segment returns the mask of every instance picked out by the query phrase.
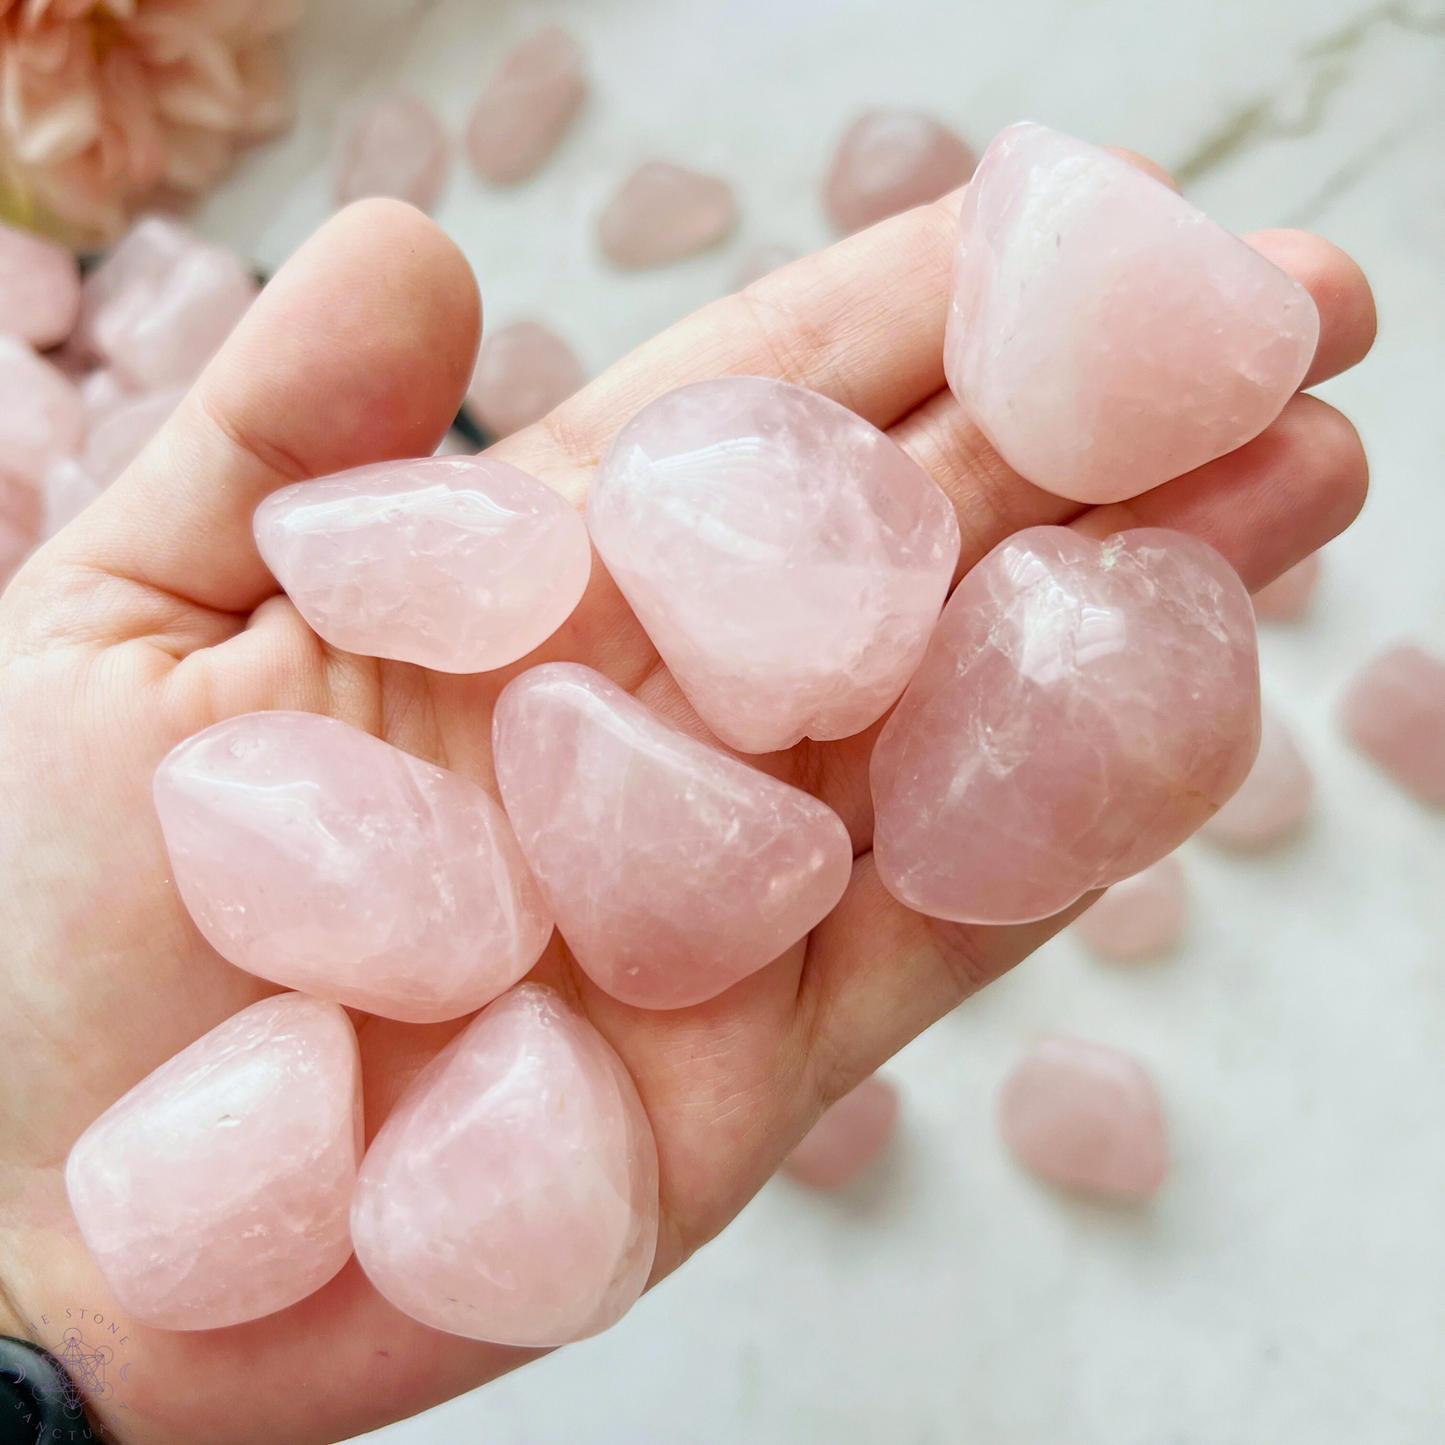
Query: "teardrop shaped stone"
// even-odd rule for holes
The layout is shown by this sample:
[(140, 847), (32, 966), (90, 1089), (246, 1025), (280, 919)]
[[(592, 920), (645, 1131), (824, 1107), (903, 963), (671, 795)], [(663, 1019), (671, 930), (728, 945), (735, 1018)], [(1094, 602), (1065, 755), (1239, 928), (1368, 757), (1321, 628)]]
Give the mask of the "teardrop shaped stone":
[(559, 26), (550, 26), (517, 46), (487, 83), (473, 109), (467, 124), (466, 143), (472, 167), (484, 178), (495, 183), (514, 183), (532, 174), (553, 151), (582, 103), (586, 91), (585, 58), (579, 43)]
[(846, 235), (891, 216), (935, 200), (968, 182), (977, 162), (972, 150), (953, 132), (927, 113), (905, 109), (887, 109), (867, 112), (856, 118), (842, 137), (833, 158), (825, 188), (826, 207), (833, 226)]
[(649, 161), (640, 166), (619, 188), (599, 218), (599, 239), (604, 254), (620, 267), (637, 268), (663, 265), (691, 256), (718, 244), (732, 232), (738, 216), (732, 188), (723, 180), (662, 161)]
[(1077, 920), (1072, 928), (1094, 953), (1110, 961), (1129, 962), (1161, 957), (1176, 948), (1183, 932), (1187, 903), (1187, 891), (1184, 871), (1177, 857), (1171, 854), (1136, 874), (1109, 887)]
[(886, 1079), (876, 1074), (868, 1078), (826, 1110), (783, 1163), (781, 1172), (800, 1183), (819, 1190), (841, 1189), (864, 1172), (879, 1155), (895, 1132), (899, 1107), (897, 1088)]

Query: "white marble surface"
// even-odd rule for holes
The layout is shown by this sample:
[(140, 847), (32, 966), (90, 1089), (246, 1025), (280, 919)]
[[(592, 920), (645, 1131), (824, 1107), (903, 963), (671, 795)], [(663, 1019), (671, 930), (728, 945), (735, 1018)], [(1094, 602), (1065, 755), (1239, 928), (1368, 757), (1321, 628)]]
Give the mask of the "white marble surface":
[[(1326, 553), (1326, 579), (1311, 620), (1264, 637), (1265, 689), (1299, 732), (1321, 779), (1315, 820), (1298, 845), (1260, 861), (1185, 849), (1194, 907), (1186, 948), (1169, 964), (1132, 970), (1095, 964), (1067, 937), (931, 1030), (889, 1066), (905, 1090), (904, 1132), (879, 1173), (844, 1199), (819, 1199), (775, 1181), (727, 1232), (610, 1333), (374, 1438), (385, 1445), (480, 1440), (516, 1445), (748, 1445), (976, 1442), (985, 1445), (1436, 1445), (1445, 1435), (1445, 1229), (1445, 818), (1420, 810), (1341, 744), (1332, 711), (1345, 678), (1376, 646), (1405, 633), (1445, 648), (1445, 7), (1355, 0), (1010, 0), (434, 0), (316, 0), (299, 42), (302, 117), (292, 137), (253, 159), (202, 214), (204, 229), (272, 265), (327, 214), (327, 162), (337, 119), (386, 84), (411, 84), (459, 124), (482, 77), (508, 45), (554, 17), (581, 36), (595, 62), (596, 89), (581, 122), (540, 177), (515, 191), (489, 192), (459, 166), (436, 214), (477, 267), (493, 322), (534, 312), (570, 335), (593, 370), (725, 286), (743, 249), (770, 240), (806, 250), (827, 240), (817, 191), (831, 143), (853, 110), (880, 101), (928, 105), (977, 141), (1022, 115), (1149, 152), (1184, 174), (1191, 195), (1233, 227), (1306, 223), (1355, 251), (1378, 287), (1383, 337), (1369, 364), (1325, 390), (1365, 432), (1376, 488), (1360, 524)], [(1173, 1121), (1175, 1174), (1152, 1208), (1120, 1211), (1064, 1200), (1020, 1175), (995, 1144), (992, 1099), (1022, 1040), (1041, 1030), (1068, 1030), (1133, 1049), (1156, 1070)], [(654, 152), (730, 177), (745, 219), (728, 249), (661, 272), (620, 276), (599, 260), (590, 226), (610, 186)]]

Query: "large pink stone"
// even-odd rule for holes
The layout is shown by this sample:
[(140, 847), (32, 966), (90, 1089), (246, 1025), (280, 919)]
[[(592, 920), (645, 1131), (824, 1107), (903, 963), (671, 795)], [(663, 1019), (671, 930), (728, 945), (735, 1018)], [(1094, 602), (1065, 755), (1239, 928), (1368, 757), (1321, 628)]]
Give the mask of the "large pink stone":
[(1038, 487), (1081, 502), (1106, 503), (1131, 497), (1242, 445), (1272, 422), (1301, 382), (1314, 355), (1319, 326), (1315, 305), (1304, 287), (1169, 189), (1116, 156), (1036, 124), (1007, 127), (990, 145), (964, 195), (945, 348), (946, 372), (954, 394), (1004, 460)]
[(1007, 1078), (1000, 1097), (1000, 1130), (1005, 1143), (1026, 1169), (1066, 1188), (1126, 1199), (1145, 1199), (1156, 1192), (1168, 1172), (1168, 1146), (1163, 1112), (1152, 1079), (1137, 1061), (1115, 1048), (1070, 1038), (1047, 1038), (1033, 1045)]
[(139, 219), (83, 280), (79, 319), (65, 350), (92, 361), (104, 360), (95, 331), (97, 321), (132, 288), (150, 289), (160, 283), (181, 258), (199, 239), (190, 228), (170, 217), (152, 215)]
[(554, 150), (586, 95), (585, 58), (576, 40), (559, 26), (549, 26), (512, 50), (482, 92), (468, 120), (466, 142), (471, 165), (483, 177), (495, 183), (514, 183), (532, 174)]
[(886, 1079), (873, 1074), (829, 1108), (782, 1164), (782, 1171), (800, 1183), (816, 1189), (829, 1190), (841, 1188), (863, 1173), (881, 1152), (895, 1131), (899, 1107), (897, 1089)]
[(931, 202), (968, 182), (977, 161), (970, 149), (956, 134), (925, 113), (901, 108), (866, 112), (853, 122), (837, 146), (826, 183), (825, 200), (829, 216), (837, 230), (848, 234), (911, 208)]
[(84, 424), (84, 410), (77, 390), (58, 369), (37, 355), (30, 346), (8, 335), (0, 334), (0, 471), (41, 488), (50, 465), (59, 458), (74, 453), (81, 442)]
[(673, 728), (600, 674), (576, 664), (550, 664), (527, 671), (504, 689), (493, 716), (493, 749), (498, 785), (517, 836), (571, 950), (590, 977), (613, 996), (643, 1008), (678, 1008), (708, 999), (770, 962), (814, 927), (836, 905), (851, 875), (852, 847), (843, 823), (826, 805)]
[(0, 225), (0, 331), (43, 349), (64, 341), (76, 323), (80, 302), (80, 277), (75, 258), (64, 248), (44, 238), (8, 225)]
[(482, 343), (466, 400), (476, 420), (496, 437), (505, 437), (537, 421), (577, 391), (586, 379), (581, 363), (565, 341), (539, 322), (522, 320), (491, 333)]
[(377, 1289), (397, 1308), (431, 1327), (467, 1337), (525, 1346), (559, 1345), (597, 1333), (621, 1318), (647, 1283), (655, 1251), (658, 1219), (658, 1169), (653, 1136), (635, 1087), (617, 1056), (592, 1026), (549, 989), (530, 983), (513, 990), (488, 1007), (424, 1069), (385, 1122), (365, 1158), (354, 1199), (352, 1230), (358, 1260)]
[(720, 243), (732, 232), (738, 216), (732, 188), (723, 180), (662, 161), (649, 161), (640, 166), (617, 191), (599, 218), (599, 240), (604, 254), (620, 267), (637, 268), (661, 265), (689, 257)]
[(961, 540), (952, 505), (926, 472), (879, 430), (833, 401), (780, 380), (735, 376), (697, 383), (667, 393), (646, 406), (620, 431), (594, 479), (586, 517), (597, 550), (693, 706), (718, 737), (740, 751), (758, 753), (789, 747), (805, 736), (825, 740), (850, 736), (872, 723), (897, 698), (920, 659), (952, 578)]
[(1183, 933), (1187, 903), (1187, 891), (1183, 867), (1172, 854), (1131, 877), (1114, 884), (1074, 923), (1074, 930), (1097, 955), (1114, 961), (1129, 962), (1165, 955), (1177, 946)]
[(132, 1321), (175, 1330), (213, 1329), (255, 1319), (291, 1305), (327, 1283), (350, 1258), (349, 1211), (364, 1138), (357, 1039), (342, 1007), (289, 992), (263, 1000), (227, 1020), (150, 1074), (96, 1120), (73, 1146), (65, 1171), (69, 1199), (86, 1244), (122, 1309)]
[(1399, 645), (1379, 655), (1353, 679), (1342, 701), (1341, 716), (1344, 731), (1354, 745), (1371, 757), (1403, 787), (1427, 804), (1445, 807), (1445, 662), (1413, 645)]
[(554, 490), (504, 462), (490, 458), (449, 456), (375, 464), (281, 489), (266, 499), (255, 513), (254, 530), (260, 554), (308, 623), (330, 644), (358, 654), (402, 660), (447, 672), (472, 673), (496, 669), (527, 655), (566, 621), (587, 588), (592, 552), (580, 514)]
[(1213, 843), (1244, 851), (1263, 850), (1295, 833), (1308, 811), (1313, 793), (1313, 774), (1294, 737), (1284, 722), (1270, 710), (1263, 712), (1259, 750), (1254, 765), (1236, 793), (1202, 827), (1199, 833)]
[(1066, 528), (1040, 527), (1019, 532), (998, 546), (965, 577), (948, 602), (922, 663), (875, 746), (870, 770), (875, 810), (874, 856), (882, 882), (904, 904), (928, 915), (977, 923), (1019, 922), (1051, 916), (1090, 890), (1126, 879), (1172, 851), (1232, 795), (1253, 763), (1259, 737), (1259, 689), (1253, 615), (1245, 588), (1223, 558), (1197, 539), (1159, 529), (1133, 530), (1098, 541)]
[(180, 744), (163, 760), (154, 780), (155, 801), (180, 895), (205, 938), (229, 961), (270, 980), (409, 1023), (441, 1021), (479, 1009), (531, 968), (550, 936), (551, 921), (500, 808), (479, 786), (335, 720), (312, 714), (280, 711), (246, 714), (212, 726)]
[(393, 197), (429, 211), (438, 197), (450, 164), (450, 147), (445, 130), (432, 109), (420, 99), (405, 92), (395, 92), (379, 98), (346, 134), (339, 151), (334, 194), (338, 205), (369, 197)]
[(175, 410), (185, 393), (182, 389), (134, 396), (117, 403), (92, 423), (88, 430), (80, 460), (87, 474), (102, 488), (113, 482), (140, 453)]
[(1314, 552), (1253, 595), (1253, 603), (1257, 619), (1264, 621), (1293, 621), (1304, 615), (1318, 586), (1322, 570), (1320, 553)]

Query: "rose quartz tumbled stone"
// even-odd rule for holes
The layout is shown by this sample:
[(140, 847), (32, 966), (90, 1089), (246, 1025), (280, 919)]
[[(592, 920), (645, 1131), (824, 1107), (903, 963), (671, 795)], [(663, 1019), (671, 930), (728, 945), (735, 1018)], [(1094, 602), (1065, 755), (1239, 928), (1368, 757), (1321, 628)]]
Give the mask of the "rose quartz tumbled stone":
[(1347, 737), (1406, 789), (1428, 805), (1445, 806), (1445, 662), (1413, 645), (1399, 645), (1379, 655), (1353, 679), (1341, 703), (1341, 720)]
[(513, 990), (489, 1006), (423, 1070), (382, 1127), (364, 1160), (353, 1206), (352, 1229), (358, 1260), (377, 1289), (396, 1307), (428, 1326), (467, 1337), (517, 1345), (550, 1347), (594, 1335), (619, 1319), (643, 1292), (654, 1258), (658, 1220), (658, 1169), (652, 1133), (635, 1087), (619, 1059), (593, 1027), (550, 990), (530, 983)]
[(74, 327), (79, 311), (81, 282), (75, 258), (66, 249), (49, 240), (19, 228), (0, 224), (0, 331), (43, 349), (63, 341)]
[(338, 206), (369, 197), (390, 197), (406, 201), (425, 211), (430, 209), (437, 199), (449, 168), (450, 148), (445, 129), (431, 108), (418, 98), (402, 91), (380, 97), (347, 133), (340, 147), (334, 193)]
[(44, 519), (43, 493), (29, 482), (0, 472), (0, 587), (4, 586), (18, 569), (40, 538)]
[(554, 150), (581, 104), (586, 91), (585, 58), (579, 44), (562, 28), (551, 25), (515, 48), (485, 87), (468, 120), (466, 139), (468, 156), (476, 173), (495, 183), (514, 183), (532, 174)]
[(851, 233), (906, 210), (931, 202), (969, 181), (977, 161), (972, 151), (956, 134), (925, 113), (903, 109), (870, 111), (858, 117), (844, 134), (835, 153), (824, 190), (829, 219), (840, 232)]
[(1147, 1071), (1130, 1056), (1112, 1047), (1060, 1036), (1039, 1041), (1029, 1049), (1005, 1082), (1000, 1099), (1000, 1129), (1005, 1144), (1029, 1171), (1067, 1188), (1126, 1199), (1143, 1199), (1154, 1195), (1169, 1170), (1166, 1128), (1157, 1091)]
[(140, 218), (83, 279), (79, 318), (64, 350), (91, 362), (105, 360), (95, 333), (96, 322), (132, 288), (149, 289), (159, 284), (186, 252), (200, 240), (190, 228), (172, 218), (152, 215)]
[(493, 751), (498, 784), (516, 835), (570, 948), (591, 978), (613, 996), (642, 1008), (672, 1008), (701, 1003), (772, 961), (815, 926), (836, 904), (851, 877), (852, 847), (843, 823), (826, 805), (673, 728), (600, 674), (577, 664), (547, 664), (524, 673), (505, 688), (493, 714)]
[(587, 504), (588, 525), (598, 552), (691, 703), (716, 736), (741, 752), (760, 753), (789, 747), (805, 736), (829, 741), (868, 727), (895, 700), (919, 661), (950, 584), (961, 541), (953, 506), (927, 473), (870, 423), (823, 396), (772, 378), (732, 377), (695, 383), (665, 394), (645, 407), (619, 432), (596, 475)]
[(130, 397), (118, 403), (93, 422), (88, 430), (80, 460), (87, 474), (102, 488), (113, 482), (140, 453), (175, 410), (186, 393), (183, 389)]
[(1080, 502), (1105, 503), (1130, 498), (1236, 448), (1265, 429), (1299, 386), (1314, 355), (1319, 326), (1315, 304), (1300, 284), (1169, 189), (1116, 156), (1036, 124), (1007, 127), (989, 146), (963, 198), (945, 351), (946, 372), (954, 394), (1004, 460), (1035, 485)]
[(1162, 956), (1176, 947), (1183, 933), (1187, 903), (1187, 891), (1183, 867), (1172, 854), (1131, 877), (1112, 885), (1073, 925), (1075, 933), (1099, 956), (1114, 961), (1129, 962)]
[(544, 325), (524, 319), (501, 328), (483, 340), (466, 400), (476, 421), (497, 437), (505, 437), (542, 418), (581, 387), (586, 379), (582, 365), (567, 343)]
[(254, 516), (254, 534), (263, 559), (311, 627), (330, 644), (358, 654), (402, 660), (447, 672), (472, 673), (496, 669), (527, 655), (567, 620), (586, 589), (592, 555), (584, 523), (576, 510), (553, 489), (500, 460), (479, 456), (426, 458), (375, 464), (281, 489), (264, 500)]
[(827, 1110), (780, 1167), (784, 1173), (800, 1183), (816, 1189), (831, 1190), (844, 1187), (865, 1170), (881, 1152), (895, 1131), (898, 1112), (898, 1090), (886, 1079), (873, 1074)]
[(1311, 554), (1253, 595), (1253, 603), (1257, 619), (1264, 621), (1292, 621), (1304, 615), (1318, 586), (1322, 569), (1320, 553)]
[(617, 191), (599, 218), (599, 239), (604, 254), (620, 267), (639, 268), (667, 264), (704, 251), (726, 239), (736, 225), (737, 211), (733, 192), (725, 181), (663, 161), (649, 161), (640, 166)]
[(551, 922), (500, 807), (480, 787), (458, 774), (432, 766), (340, 721), (306, 713), (276, 711), (242, 715), (210, 727), (177, 746), (163, 761), (154, 780), (155, 801), (180, 896), (206, 939), (228, 960), (260, 976), (362, 1009), (411, 1022), (436, 1022), (477, 1010), (529, 970), (550, 937)]
[(64, 456), (55, 460), (47, 469), (42, 490), (43, 514), (41, 537), (48, 540), (82, 512), (102, 493), (103, 489), (74, 457)]
[(150, 1074), (96, 1120), (73, 1146), (65, 1171), (70, 1202), (88, 1249), (124, 1312), (135, 1322), (176, 1330), (212, 1329), (241, 1323), (287, 1307), (318, 1289), (335, 1275), (350, 1257), (349, 1212), (363, 1141), (358, 1047), (351, 1023), (341, 1007), (293, 992), (263, 1000), (231, 1017)]
[(11, 336), (0, 334), (0, 470), (40, 489), (49, 466), (60, 457), (75, 453), (83, 437), (84, 409), (76, 388), (58, 369), (37, 355), (31, 347)]
[(1052, 916), (1089, 890), (1119, 882), (1171, 852), (1235, 792), (1253, 763), (1259, 736), (1259, 684), (1253, 615), (1245, 588), (1223, 558), (1197, 539), (1161, 529), (1130, 530), (1099, 541), (1061, 527), (1036, 527), (1014, 534), (968, 573), (950, 598), (921, 665), (875, 746), (870, 769), (875, 811), (874, 856), (883, 885), (908, 907), (942, 918), (979, 923), (1019, 922)]
[(1260, 746), (1254, 765), (1236, 793), (1201, 827), (1200, 834), (1211, 842), (1242, 851), (1266, 849), (1297, 831), (1309, 808), (1313, 792), (1313, 774), (1288, 726), (1270, 710), (1262, 713)]

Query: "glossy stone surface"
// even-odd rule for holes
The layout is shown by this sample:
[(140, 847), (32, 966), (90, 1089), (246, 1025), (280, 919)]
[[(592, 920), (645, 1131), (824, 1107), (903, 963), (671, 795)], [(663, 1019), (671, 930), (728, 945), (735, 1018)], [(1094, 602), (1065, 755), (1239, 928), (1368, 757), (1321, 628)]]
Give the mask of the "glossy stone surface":
[(1346, 736), (1408, 791), (1427, 804), (1445, 807), (1445, 662), (1412, 644), (1393, 647), (1374, 658), (1352, 681), (1343, 698), (1340, 716)]
[(0, 223), (0, 331), (43, 349), (63, 341), (76, 323), (80, 302), (80, 278), (75, 259), (65, 248), (31, 232)]
[(558, 492), (502, 461), (480, 456), (427, 458), (375, 464), (278, 490), (263, 502), (253, 518), (257, 546), (271, 571), (311, 627), (332, 645), (359, 654), (407, 661), (442, 671), (473, 674), (499, 668), (528, 654), (566, 621), (587, 587), (592, 553), (582, 517)]
[(338, 205), (369, 197), (391, 197), (408, 202), (424, 210), (430, 210), (440, 194), (450, 164), (450, 148), (446, 132), (433, 110), (416, 96), (401, 91), (380, 97), (352, 127), (341, 144), (336, 169), (335, 196)]
[(1310, 807), (1314, 784), (1312, 772), (1288, 726), (1272, 710), (1263, 711), (1260, 744), (1255, 763), (1237, 792), (1200, 830), (1201, 836), (1216, 844), (1243, 851), (1263, 850), (1291, 836), (1298, 830)]
[(514, 183), (532, 174), (553, 151), (579, 108), (586, 92), (585, 57), (578, 42), (561, 27), (549, 26), (514, 49), (486, 85), (467, 120), (466, 150), (475, 172), (494, 183)]
[(475, 420), (497, 437), (506, 437), (540, 419), (583, 386), (586, 376), (580, 361), (564, 340), (544, 325), (524, 319), (493, 332), (483, 340), (466, 400)]
[(102, 488), (111, 484), (140, 453), (174, 411), (185, 394), (183, 389), (127, 397), (110, 408), (89, 426), (80, 458), (81, 463), (88, 475)]
[(1162, 1108), (1152, 1079), (1140, 1063), (1116, 1048), (1072, 1038), (1041, 1039), (1028, 1050), (1006, 1080), (1000, 1096), (999, 1117), (1003, 1141), (1023, 1166), (1042, 1178), (1066, 1188), (1123, 1199), (1143, 1199), (1154, 1195), (1168, 1173), (1168, 1144)]
[(741, 752), (760, 753), (789, 747), (805, 736), (823, 740), (850, 736), (875, 721), (897, 697), (920, 659), (952, 578), (961, 540), (952, 505), (930, 477), (883, 433), (828, 398), (781, 381), (739, 376), (701, 382), (671, 391), (643, 408), (619, 433), (596, 475), (587, 504), (588, 525), (598, 552), (697, 712), (718, 737)]
[(963, 199), (945, 350), (946, 373), (953, 393), (1004, 459), (1028, 480), (1060, 496), (1097, 504), (1127, 499), (1236, 448), (1266, 428), (1297, 389), (1313, 357), (1320, 323), (1313, 301), (1301, 285), (1169, 189), (1114, 155), (1040, 126), (1022, 123), (1007, 128), (990, 144)]
[(909, 689), (879, 736), (870, 767), (875, 813), (874, 856), (882, 882), (901, 902), (928, 915), (977, 923), (1019, 922), (1051, 916), (1091, 889), (1116, 884), (1171, 852), (1235, 792), (1253, 763), (1259, 736), (1259, 682), (1252, 608), (1237, 574), (1208, 546), (1181, 533), (1141, 528), (1098, 541), (1066, 528), (1040, 527), (1019, 532), (995, 548), (955, 589)]
[(1253, 595), (1253, 603), (1257, 619), (1261, 621), (1293, 621), (1304, 615), (1318, 587), (1322, 569), (1320, 553), (1311, 554)]
[(392, 1304), (427, 1326), (472, 1338), (528, 1346), (554, 1346), (595, 1334), (620, 1318), (641, 1294), (652, 1266), (658, 1223), (658, 1173), (654, 1139), (635, 1087), (619, 1059), (594, 1028), (550, 990), (530, 983), (511, 991), (487, 1008), (425, 1068), (391, 1113), (367, 1153), (356, 1192), (351, 1225), (358, 1259), (371, 1281)]
[(732, 285), (733, 290), (740, 290), (795, 260), (799, 255), (793, 248), (778, 244), (769, 244), (752, 248), (741, 257), (735, 270)]
[(1096, 955), (1112, 961), (1128, 962), (1161, 957), (1176, 948), (1182, 935), (1187, 907), (1187, 890), (1184, 871), (1178, 859), (1171, 854), (1131, 877), (1112, 885), (1073, 925), (1074, 931)]
[(895, 1131), (899, 1106), (897, 1090), (888, 1080), (873, 1074), (827, 1110), (780, 1167), (782, 1172), (800, 1183), (823, 1191), (841, 1188), (863, 1173), (881, 1152)]
[(869, 111), (857, 117), (843, 136), (833, 157), (825, 188), (825, 205), (834, 227), (849, 234), (906, 210), (930, 202), (967, 183), (977, 164), (973, 152), (956, 134), (925, 113), (903, 109)]
[(6, 584), (39, 540), (44, 519), (43, 493), (28, 482), (0, 472), (0, 588)]
[(72, 1149), (65, 1170), (70, 1203), (92, 1257), (130, 1321), (177, 1330), (214, 1329), (251, 1320), (291, 1305), (327, 1283), (350, 1258), (349, 1212), (363, 1141), (358, 1047), (351, 1023), (339, 1006), (292, 992), (263, 1000), (233, 1016), (155, 1070), (91, 1124)]
[(600, 674), (576, 664), (547, 664), (524, 673), (505, 688), (493, 714), (493, 754), (499, 789), (524, 853), (577, 960), (593, 980), (614, 997), (643, 1008), (674, 1008), (705, 1001), (773, 960), (815, 926), (836, 904), (851, 876), (852, 847), (842, 822), (826, 805), (673, 728)]
[(152, 216), (140, 218), (83, 279), (79, 318), (65, 349), (91, 361), (104, 361), (95, 326), (108, 310), (134, 287), (144, 291), (159, 285), (185, 253), (200, 241), (191, 229), (170, 217)]
[(549, 938), (552, 924), (500, 808), (481, 788), (458, 774), (432, 766), (341, 722), (313, 714), (277, 711), (247, 714), (216, 724), (181, 743), (163, 760), (153, 783), (155, 801), (180, 896), (206, 939), (231, 963), (279, 983), (406, 1022), (433, 1022), (462, 1015), (489, 1002), (531, 968)]
[(667, 264), (704, 251), (726, 239), (736, 224), (737, 208), (731, 187), (723, 180), (662, 161), (649, 161), (640, 166), (620, 187), (599, 217), (599, 239), (603, 253), (619, 267), (638, 268)]
[(74, 453), (81, 441), (84, 424), (83, 407), (75, 387), (58, 369), (37, 355), (31, 347), (11, 336), (0, 334), (0, 471), (41, 488), (47, 469), (57, 458)]

